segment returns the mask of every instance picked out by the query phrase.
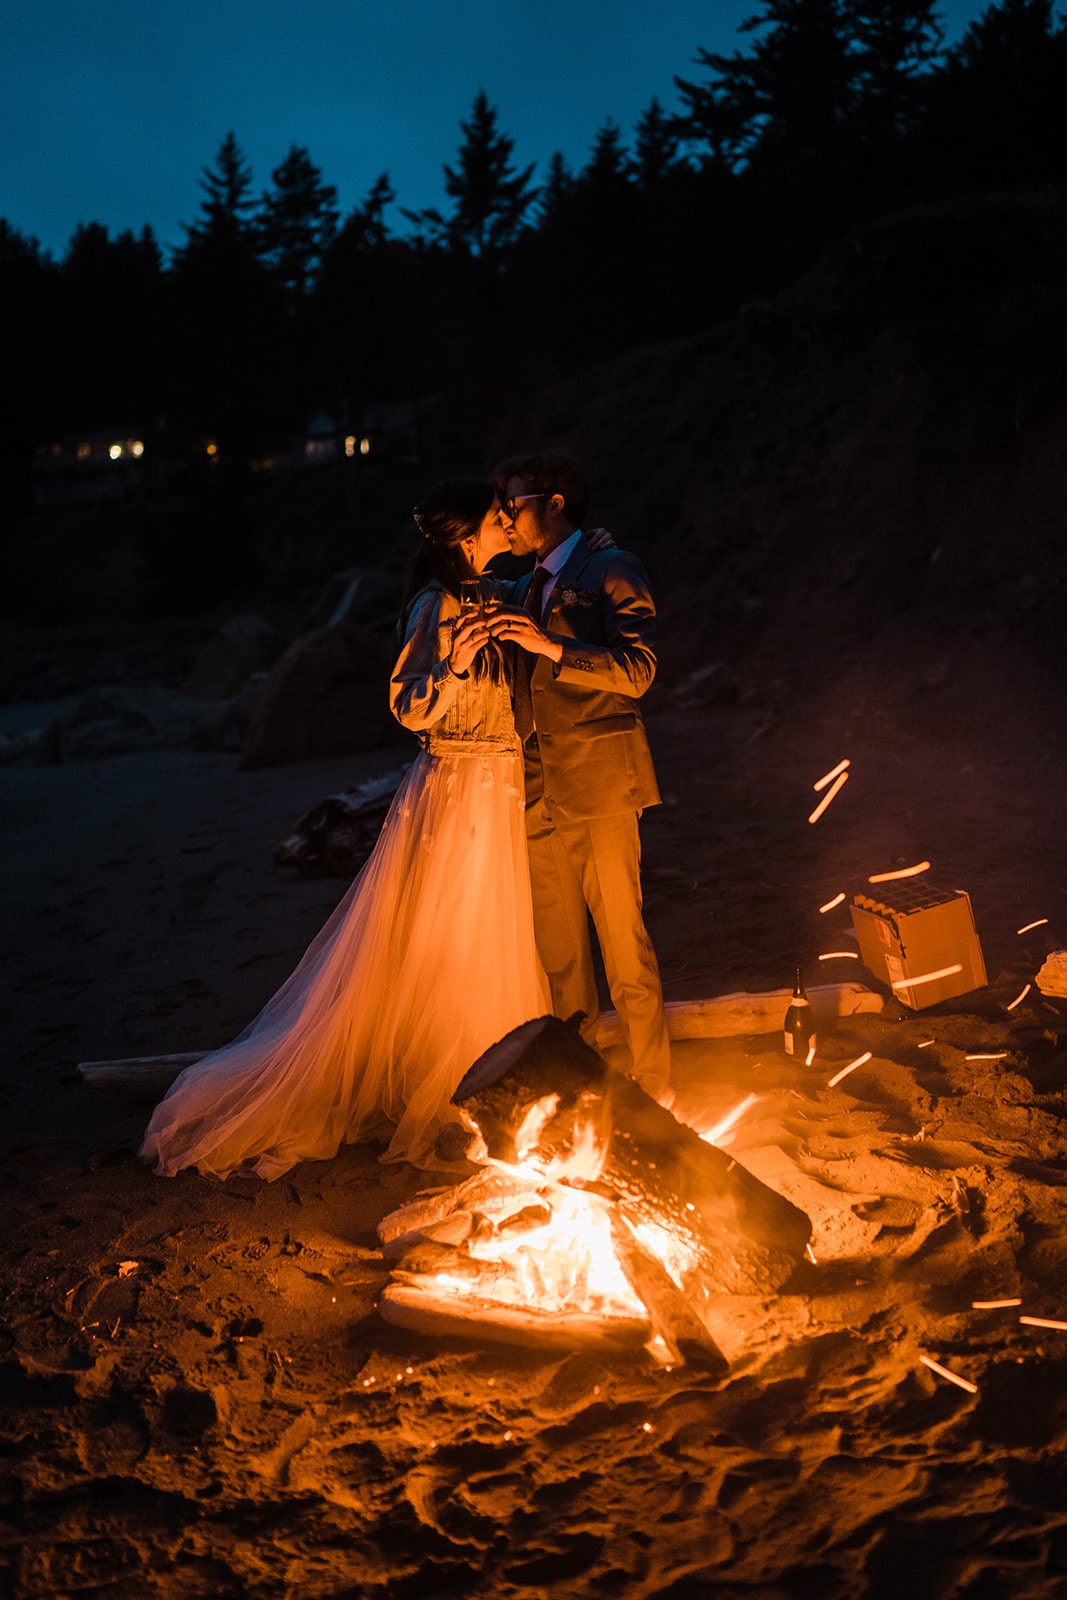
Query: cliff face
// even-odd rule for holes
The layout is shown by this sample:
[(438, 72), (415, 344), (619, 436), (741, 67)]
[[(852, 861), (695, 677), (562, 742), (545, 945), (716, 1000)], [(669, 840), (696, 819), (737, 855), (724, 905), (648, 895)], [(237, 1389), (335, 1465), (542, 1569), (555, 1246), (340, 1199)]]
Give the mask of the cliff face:
[(1064, 570), (1060, 549), (1067, 487), (1067, 215), (1061, 195), (974, 200), (891, 218), (835, 246), (808, 276), (775, 301), (747, 305), (733, 322), (691, 341), (640, 351), (540, 396), (506, 427), (581, 453), (592, 466), (597, 516), (649, 559), (675, 633), (679, 673), (708, 658), (708, 649), (776, 660), (785, 672), (821, 670), (847, 652), (911, 638), (1024, 645), (1052, 665), (1065, 660), (1058, 617)]

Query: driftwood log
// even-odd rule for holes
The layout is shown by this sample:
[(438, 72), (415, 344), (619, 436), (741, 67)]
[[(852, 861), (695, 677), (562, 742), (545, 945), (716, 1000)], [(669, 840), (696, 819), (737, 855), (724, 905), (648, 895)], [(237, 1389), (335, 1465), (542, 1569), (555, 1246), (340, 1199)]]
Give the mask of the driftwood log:
[(535, 1307), (511, 1305), (474, 1295), (442, 1294), (436, 1299), (423, 1283), (408, 1280), (394, 1268), (394, 1278), (381, 1294), (378, 1308), (384, 1322), (430, 1337), (458, 1336), (568, 1352), (579, 1350), (616, 1357), (637, 1355), (652, 1333), (650, 1321), (616, 1316), (608, 1320), (593, 1313), (542, 1311)]
[[(669, 1034), (672, 1040), (730, 1037), (781, 1031), (793, 990), (782, 989), (764, 993), (740, 992), (711, 998), (666, 1002), (665, 1011)], [(865, 1012), (879, 1013), (884, 1007), (883, 996), (854, 981), (808, 987), (807, 993), (812, 1005), (817, 1026), (824, 1027), (835, 1019)], [(603, 1050), (622, 1043), (623, 1037), (617, 1012), (607, 1011), (600, 1014), (596, 1047)]]
[[(665, 1007), (671, 1040), (727, 1037), (781, 1030), (790, 992), (783, 990), (764, 994), (741, 993), (706, 999), (670, 1002)], [(157, 1104), (183, 1069), (210, 1051), (150, 1055), (110, 1061), (86, 1061), (77, 1066), (82, 1078), (91, 1086), (139, 1103)], [(818, 1025), (859, 1012), (880, 1012), (884, 998), (856, 983), (844, 983), (812, 987), (809, 991)], [(606, 1049), (623, 1041), (616, 1012), (610, 1011), (601, 1014), (598, 1036), (598, 1048)]]
[(553, 1017), (543, 1017), (517, 1027), (483, 1054), (459, 1084), (452, 1101), (475, 1122), (491, 1158), (509, 1163), (531, 1160), (581, 1186), (580, 1150), (591, 1143), (599, 1153), (592, 1176), (597, 1192), (610, 1197), (632, 1231), (652, 1230), (663, 1242), (683, 1290), (691, 1299), (713, 1290), (765, 1294), (776, 1292), (800, 1262), (812, 1231), (809, 1217), (659, 1105), (634, 1081), (616, 1072), (582, 1040), (576, 1028)]

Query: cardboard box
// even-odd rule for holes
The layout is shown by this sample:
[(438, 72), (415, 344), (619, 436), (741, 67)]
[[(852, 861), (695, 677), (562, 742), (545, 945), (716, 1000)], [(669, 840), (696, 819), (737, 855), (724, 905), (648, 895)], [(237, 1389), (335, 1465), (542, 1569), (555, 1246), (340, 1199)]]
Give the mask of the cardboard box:
[[(863, 961), (871, 974), (889, 986), (897, 999), (916, 1011), (986, 985), (987, 976), (968, 894), (959, 890), (939, 890), (912, 879), (886, 883), (884, 895), (857, 894), (850, 909)], [(960, 970), (910, 988), (904, 981), (958, 966)]]

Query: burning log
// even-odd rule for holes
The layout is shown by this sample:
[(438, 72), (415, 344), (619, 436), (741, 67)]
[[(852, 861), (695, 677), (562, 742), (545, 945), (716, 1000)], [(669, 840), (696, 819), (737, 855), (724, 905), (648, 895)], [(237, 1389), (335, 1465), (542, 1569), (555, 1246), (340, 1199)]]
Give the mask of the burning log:
[(648, 1310), (652, 1328), (662, 1341), (670, 1358), (677, 1364), (688, 1364), (712, 1372), (726, 1371), (728, 1363), (706, 1328), (661, 1262), (653, 1253), (642, 1246), (629, 1227), (616, 1215), (612, 1220), (612, 1241), (622, 1270), (635, 1293)]
[(530, 1305), (513, 1305), (475, 1295), (447, 1295), (436, 1301), (420, 1282), (409, 1283), (397, 1274), (379, 1298), (379, 1312), (387, 1323), (430, 1337), (480, 1336), (508, 1344), (571, 1352), (579, 1350), (616, 1357), (637, 1355), (651, 1334), (650, 1322), (638, 1316), (605, 1318), (594, 1313), (578, 1311), (546, 1311)]
[(636, 1082), (613, 1071), (572, 1026), (546, 1016), (516, 1028), (482, 1055), (456, 1089), (452, 1101), (475, 1122), (491, 1159), (511, 1165), (527, 1162), (576, 1188), (586, 1184), (611, 1201), (640, 1242), (654, 1251), (683, 1291), (696, 1297), (708, 1286), (731, 1293), (774, 1293), (801, 1261), (812, 1230), (808, 1217), (658, 1105)]

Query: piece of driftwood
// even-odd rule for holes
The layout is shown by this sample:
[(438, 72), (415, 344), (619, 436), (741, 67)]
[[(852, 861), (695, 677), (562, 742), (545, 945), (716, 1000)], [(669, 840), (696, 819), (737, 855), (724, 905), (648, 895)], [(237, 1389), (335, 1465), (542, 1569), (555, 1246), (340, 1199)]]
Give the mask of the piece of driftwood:
[(662, 1340), (668, 1355), (676, 1364), (687, 1364), (711, 1372), (725, 1372), (729, 1366), (727, 1360), (694, 1310), (690, 1301), (679, 1289), (661, 1262), (637, 1240), (631, 1230), (616, 1213), (612, 1218), (611, 1233), (615, 1255), (628, 1282), (647, 1310), (653, 1330)]
[(127, 1100), (137, 1103), (156, 1104), (186, 1067), (202, 1059), (208, 1052), (197, 1051), (121, 1059), (109, 1061), (91, 1061), (79, 1063), (78, 1070), (83, 1079), (92, 1087), (116, 1094)]
[(582, 1312), (543, 1311), (533, 1307), (509, 1304), (436, 1286), (433, 1280), (407, 1279), (394, 1271), (394, 1278), (382, 1292), (377, 1308), (384, 1322), (433, 1338), (445, 1336), (488, 1338), (495, 1342), (570, 1352), (577, 1350), (614, 1356), (634, 1356), (648, 1340), (653, 1330), (647, 1320)]
[[(781, 1031), (792, 993), (788, 988), (764, 993), (741, 992), (710, 998), (667, 1002), (664, 1009), (671, 1040), (718, 1038)], [(881, 1012), (885, 998), (858, 983), (846, 982), (809, 987), (807, 991), (818, 1027), (837, 1019), (863, 1012)], [(596, 1047), (604, 1049), (623, 1043), (623, 1037), (617, 1011), (605, 1011), (600, 1015)]]
[(430, 1230), (456, 1212), (477, 1213), (490, 1216), (508, 1209), (531, 1194), (532, 1188), (528, 1180), (515, 1179), (495, 1169), (484, 1169), (459, 1186), (414, 1199), (381, 1219), (376, 1229), (386, 1261), (396, 1261)]
[[(763, 994), (737, 994), (667, 1003), (665, 1008), (671, 1039), (716, 1038), (775, 1031), (782, 1027), (791, 991), (781, 990)], [(210, 1052), (165, 1054), (80, 1063), (77, 1070), (90, 1085), (141, 1103), (157, 1103), (182, 1070)], [(853, 982), (812, 987), (808, 992), (818, 1025), (859, 1012), (878, 1012), (884, 1007), (883, 997)], [(623, 1042), (616, 1012), (601, 1013), (597, 1043), (601, 1050)]]
[[(571, 1025), (548, 1015), (519, 1026), (483, 1053), (458, 1086), (452, 1100), (477, 1124), (490, 1158), (510, 1163), (531, 1159), (543, 1170), (561, 1172), (572, 1184), (592, 1177), (598, 1193), (610, 1198), (633, 1229), (653, 1229), (669, 1244), (683, 1291), (696, 1294), (710, 1287), (731, 1293), (774, 1293), (800, 1262), (812, 1231), (808, 1216), (716, 1147), (707, 1143), (649, 1096), (635, 1081), (613, 1070)], [(580, 1158), (583, 1150), (595, 1151), (594, 1170)]]

